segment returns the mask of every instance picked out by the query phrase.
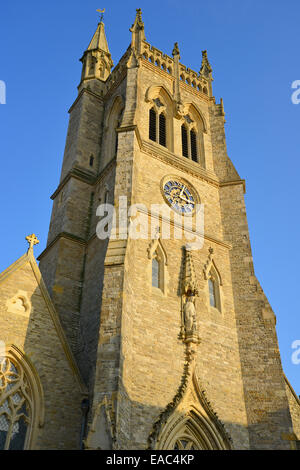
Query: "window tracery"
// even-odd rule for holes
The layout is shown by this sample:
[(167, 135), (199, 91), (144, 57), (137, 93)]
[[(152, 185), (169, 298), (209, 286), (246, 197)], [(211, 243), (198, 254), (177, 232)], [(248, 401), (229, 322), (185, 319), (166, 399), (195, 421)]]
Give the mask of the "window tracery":
[(200, 447), (192, 440), (188, 437), (184, 436), (185, 437), (179, 438), (177, 439), (174, 446), (174, 450), (200, 450)]
[(182, 118), (181, 132), (182, 155), (190, 159), (195, 162), (199, 163), (203, 167), (205, 167), (204, 139), (203, 135), (206, 130), (204, 122), (200, 112), (196, 109), (194, 105), (190, 103), (185, 105), (184, 110), (184, 114)]
[(149, 111), (149, 139), (156, 142), (165, 147), (167, 147), (167, 127), (165, 111), (165, 106), (161, 102), (159, 98), (153, 99), (153, 107)]
[(32, 391), (28, 380), (21, 366), (8, 357), (0, 358), (0, 449), (5, 450), (19, 450), (24, 449), (28, 436), (32, 422), (33, 402)]

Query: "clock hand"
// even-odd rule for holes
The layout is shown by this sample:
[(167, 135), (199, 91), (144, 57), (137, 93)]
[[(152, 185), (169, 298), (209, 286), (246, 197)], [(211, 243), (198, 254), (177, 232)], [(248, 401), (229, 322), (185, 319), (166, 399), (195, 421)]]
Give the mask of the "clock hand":
[(190, 204), (193, 204), (192, 201), (189, 200), (181, 196), (181, 198), (179, 195), (180, 199), (181, 199)]
[(185, 187), (184, 185), (180, 193), (179, 197), (181, 197), (185, 188)]

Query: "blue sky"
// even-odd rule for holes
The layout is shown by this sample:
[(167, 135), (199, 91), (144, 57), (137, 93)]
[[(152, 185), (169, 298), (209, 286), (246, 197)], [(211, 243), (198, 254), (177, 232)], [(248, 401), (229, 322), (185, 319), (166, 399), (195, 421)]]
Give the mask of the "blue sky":
[(101, 3), (94, 1), (65, 0), (48, 3), (37, 1), (24, 2), (16, 1), (2, 4), (0, 33), (1, 55), (0, 80), (5, 81), (7, 89), (7, 105), (0, 105), (1, 204), (2, 218), (0, 237), (1, 243), (0, 271), (4, 269), (26, 251), (25, 235), (35, 232), (41, 243), (35, 250), (36, 256), (45, 248), (51, 211), (50, 195), (55, 190), (58, 183), (68, 122), (67, 110), (75, 99), (81, 72), (79, 59), (89, 42), (98, 22), (96, 9), (106, 7), (105, 22), (107, 38), (115, 65), (130, 42), (129, 28), (134, 20), (136, 8), (142, 8), (147, 41), (170, 55), (175, 41), (179, 43), (182, 63), (197, 71), (201, 64), (201, 51), (207, 48), (214, 75), (214, 93), (218, 102), (223, 96), (226, 115), (226, 130), (228, 153), (242, 178), (246, 179), (246, 205), (256, 274), (277, 316), (277, 331), (284, 369), (297, 394), (300, 394), (300, 366), (292, 363), (292, 342), (300, 338), (299, 300), (295, 296), (299, 292), (298, 271), (300, 256), (298, 245), (300, 227), (299, 218), (298, 173), (300, 168), (299, 145), (300, 106), (291, 103), (291, 85), (294, 80), (300, 80), (299, 33), (300, 2), (296, 0), (281, 1), (275, 0), (212, 0), (208, 2), (192, 1), (186, 4), (181, 1), (113, 1)]

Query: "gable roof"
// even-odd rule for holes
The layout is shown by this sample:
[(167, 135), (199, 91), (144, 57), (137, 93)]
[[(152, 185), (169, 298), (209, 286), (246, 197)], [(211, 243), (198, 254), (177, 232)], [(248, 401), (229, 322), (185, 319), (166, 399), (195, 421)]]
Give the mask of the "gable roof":
[(63, 329), (57, 312), (52, 301), (46, 286), (43, 280), (42, 275), (35, 259), (32, 248), (29, 248), (27, 252), (23, 256), (18, 259), (0, 274), (0, 284), (4, 282), (9, 277), (27, 264), (31, 267), (32, 271), (45, 303), (59, 340), (61, 344), (66, 358), (78, 384), (81, 392), (85, 397), (89, 394), (86, 386), (84, 383), (75, 359), (72, 352)]

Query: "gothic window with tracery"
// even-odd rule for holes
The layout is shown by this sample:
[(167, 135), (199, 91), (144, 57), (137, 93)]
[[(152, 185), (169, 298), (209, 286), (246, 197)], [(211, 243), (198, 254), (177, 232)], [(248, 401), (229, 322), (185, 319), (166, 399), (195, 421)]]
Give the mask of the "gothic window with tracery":
[(187, 114), (185, 114), (182, 120), (181, 129), (181, 134), (182, 156), (190, 159), (195, 162), (199, 163), (201, 166), (205, 167), (205, 160), (204, 141), (203, 134), (205, 130), (203, 121), (197, 110), (191, 106), (190, 106)]
[(165, 107), (163, 103), (157, 97), (153, 102), (154, 106), (149, 111), (149, 139), (156, 142), (165, 147), (167, 147), (167, 127), (166, 116), (164, 111)]
[(195, 127), (195, 123), (188, 114), (184, 117), (185, 119), (185, 123), (181, 125), (182, 148), (182, 154), (184, 157), (191, 158), (193, 161), (198, 162), (198, 146), (197, 139), (198, 141), (197, 133)]
[(200, 449), (196, 443), (192, 440), (187, 437), (183, 437), (176, 440), (174, 447), (174, 450), (200, 450)]
[(8, 357), (0, 358), (0, 450), (20, 450), (25, 448), (32, 421), (33, 405), (32, 391), (28, 380), (20, 364)]

